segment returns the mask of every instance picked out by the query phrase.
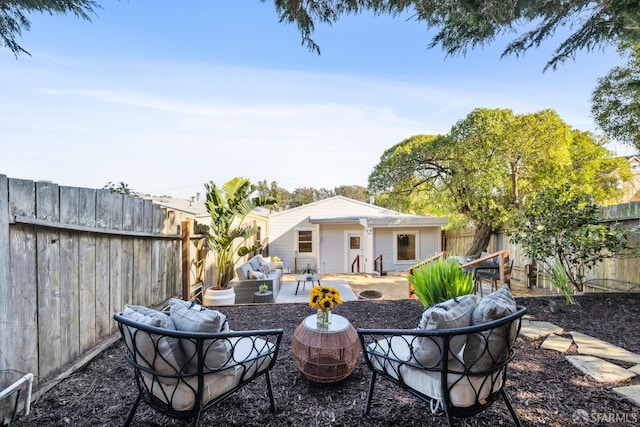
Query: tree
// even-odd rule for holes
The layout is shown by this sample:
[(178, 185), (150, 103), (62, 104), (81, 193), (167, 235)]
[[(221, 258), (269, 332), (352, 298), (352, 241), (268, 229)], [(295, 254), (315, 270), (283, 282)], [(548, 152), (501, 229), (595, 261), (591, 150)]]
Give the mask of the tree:
[(592, 94), (592, 106), (591, 111), (598, 126), (610, 137), (635, 147), (640, 151), (640, 44), (626, 44), (620, 50), (628, 55), (628, 62), (626, 66), (615, 67), (605, 76), (599, 79), (596, 87)]
[(333, 191), (324, 188), (318, 189), (311, 187), (299, 187), (301, 188), (296, 188), (292, 194), (291, 199), (289, 204), (289, 208), (293, 208), (297, 207), (334, 196)]
[(13, 52), (16, 57), (22, 53), (30, 54), (16, 42), (16, 37), (21, 36), (23, 30), (29, 31), (31, 26), (30, 20), (27, 17), (28, 14), (36, 12), (54, 14), (62, 14), (73, 13), (76, 17), (91, 21), (90, 15), (95, 13), (95, 9), (101, 8), (94, 0), (42, 0), (38, 1), (16, 0), (4, 0), (0, 2), (0, 37), (5, 47), (9, 48)]
[[(515, 231), (511, 236), (511, 241), (516, 244), (520, 244), (527, 255), (536, 260), (545, 272), (551, 276), (554, 283), (562, 284), (567, 281), (572, 285), (574, 291), (584, 291), (586, 271), (606, 258), (630, 256), (637, 256), (639, 250), (629, 242), (633, 231), (598, 223), (598, 206), (590, 201), (589, 197), (569, 185), (559, 187), (546, 189), (535, 196), (533, 200), (517, 213), (512, 225)], [(571, 290), (565, 287), (564, 291), (569, 303), (574, 300), (570, 297)]]
[(331, 25), (343, 15), (370, 11), (379, 15), (385, 14), (393, 16), (409, 13), (413, 19), (424, 22), (428, 28), (437, 28), (438, 31), (429, 44), (430, 48), (440, 44), (448, 55), (467, 53), (467, 49), (482, 46), (493, 42), (497, 36), (509, 33), (518, 34), (519, 29), (532, 28), (521, 32), (504, 50), (503, 56), (512, 54), (521, 55), (531, 48), (540, 46), (544, 41), (552, 37), (561, 26), (573, 31), (557, 48), (545, 68), (556, 68), (558, 64), (574, 57), (577, 51), (584, 49), (590, 51), (623, 40), (640, 41), (638, 11), (640, 7), (639, 0), (612, 0), (608, 1), (572, 0), (559, 2), (520, 0), (508, 1), (435, 1), (413, 0), (404, 1), (374, 0), (273, 0), (281, 22), (295, 23), (302, 37), (302, 44), (320, 54), (320, 48), (311, 37), (317, 22)]
[(365, 202), (369, 202), (369, 196), (367, 193), (366, 188), (361, 186), (355, 185), (344, 185), (333, 188), (335, 195), (337, 195)]
[(257, 190), (258, 194), (266, 198), (271, 198), (275, 200), (274, 204), (270, 206), (271, 208), (279, 211), (288, 208), (290, 201), (292, 197), (291, 193), (284, 188), (279, 186), (276, 181), (272, 181), (270, 185), (265, 180), (258, 182), (257, 186)]
[(273, 199), (254, 195), (257, 186), (252, 185), (248, 179), (236, 176), (219, 187), (214, 182), (204, 183), (207, 192), (205, 206), (212, 220), (207, 235), (211, 249), (215, 252), (216, 262), (216, 280), (215, 287), (219, 289), (227, 288), (234, 275), (234, 268), (236, 261), (235, 254), (241, 257), (257, 249), (255, 246), (248, 247), (243, 245), (249, 238), (256, 234), (258, 230), (257, 226), (243, 223), (247, 216), (255, 207), (268, 206), (276, 202)]
[(450, 134), (433, 136), (419, 135), (408, 138), (385, 151), (369, 177), (369, 191), (385, 196), (376, 198), (379, 204), (397, 209), (406, 203), (405, 197), (420, 198), (423, 211), (414, 213), (456, 214), (464, 217), (475, 226), (474, 240), (466, 255), (475, 257), (487, 248), (491, 234), (501, 228), (525, 202), (531, 196), (545, 188), (557, 186), (568, 182), (579, 183), (584, 192), (593, 190), (598, 202), (614, 200), (619, 192), (616, 180), (630, 177), (629, 165), (624, 159), (612, 157), (612, 153), (602, 147), (606, 140), (593, 138), (590, 133), (573, 130), (552, 110), (544, 110), (531, 114), (515, 115), (508, 109), (476, 109), (452, 127)]

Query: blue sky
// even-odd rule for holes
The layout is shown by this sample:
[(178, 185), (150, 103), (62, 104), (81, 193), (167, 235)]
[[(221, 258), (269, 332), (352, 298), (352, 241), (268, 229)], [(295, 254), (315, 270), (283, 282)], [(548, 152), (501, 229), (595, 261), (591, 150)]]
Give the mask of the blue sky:
[[(444, 133), (476, 107), (509, 108), (519, 114), (551, 107), (574, 128), (598, 132), (590, 114), (590, 94), (598, 78), (621, 61), (613, 49), (582, 54), (554, 71), (541, 72), (558, 40), (518, 57), (499, 58), (508, 38), (460, 57), (447, 57), (440, 48), (426, 49), (431, 36), (424, 25), (406, 19), (365, 15), (344, 17), (332, 27), (318, 25), (313, 37), (322, 50), (320, 57), (301, 46), (296, 26), (280, 24), (273, 5), (255, 0), (178, 2), (166, 0), (103, 1), (97, 17), (91, 23), (68, 16), (32, 15), (32, 29), (19, 40), (31, 54), (15, 58), (7, 48), (0, 50), (0, 173), (14, 178), (51, 180), (61, 185), (101, 188), (108, 182), (125, 182), (136, 192), (185, 198), (204, 192), (204, 182), (221, 183), (239, 174), (253, 180), (274, 181), (291, 191), (299, 187), (331, 188), (341, 185), (367, 185), (368, 176), (386, 149), (412, 135)], [(613, 145), (620, 154), (632, 154), (631, 148)]]

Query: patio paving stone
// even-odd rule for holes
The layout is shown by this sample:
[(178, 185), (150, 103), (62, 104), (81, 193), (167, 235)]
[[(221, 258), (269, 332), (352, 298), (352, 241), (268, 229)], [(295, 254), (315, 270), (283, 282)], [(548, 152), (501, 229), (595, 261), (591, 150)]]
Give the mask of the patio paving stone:
[(530, 339), (538, 339), (544, 336), (552, 334), (560, 334), (564, 332), (563, 328), (560, 327), (549, 322), (539, 321), (533, 321), (526, 319), (522, 319), (521, 326), (520, 335)]
[(565, 338), (554, 334), (550, 334), (545, 340), (540, 347), (544, 349), (559, 351), (557, 352), (563, 353), (567, 352), (570, 347), (573, 343), (572, 339)]
[(565, 356), (566, 360), (570, 362), (575, 367), (582, 372), (590, 376), (596, 380), (603, 383), (624, 381), (637, 375), (636, 374), (615, 364), (608, 362), (594, 356)]
[(602, 358), (618, 360), (633, 363), (640, 364), (640, 356), (625, 349), (611, 344), (607, 342), (600, 340), (578, 332), (572, 331), (571, 334), (575, 343), (578, 347), (578, 352), (581, 354), (597, 356)]
[(634, 386), (617, 387), (612, 389), (614, 392), (627, 399), (634, 403), (635, 405), (640, 406), (640, 385), (632, 385)]

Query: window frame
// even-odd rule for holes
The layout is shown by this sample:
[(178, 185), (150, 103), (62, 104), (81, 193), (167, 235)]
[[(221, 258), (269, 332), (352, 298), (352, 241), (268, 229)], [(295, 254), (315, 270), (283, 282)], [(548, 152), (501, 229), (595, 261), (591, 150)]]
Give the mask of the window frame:
[[(418, 262), (419, 258), (420, 250), (420, 232), (417, 230), (403, 230), (399, 231), (393, 231), (393, 256), (395, 264), (403, 264), (412, 265)], [(413, 235), (415, 239), (415, 248), (414, 259), (402, 260), (398, 259), (398, 239), (400, 235)]]

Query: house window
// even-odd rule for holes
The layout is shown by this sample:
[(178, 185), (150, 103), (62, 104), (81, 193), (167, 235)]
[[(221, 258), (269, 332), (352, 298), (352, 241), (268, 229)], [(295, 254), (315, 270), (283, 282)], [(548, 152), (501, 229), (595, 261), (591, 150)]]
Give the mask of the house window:
[(312, 230), (297, 230), (298, 244), (298, 253), (306, 253), (308, 254), (313, 252), (313, 247)]
[(355, 250), (360, 249), (360, 237), (358, 236), (350, 236), (350, 249)]
[(416, 232), (410, 233), (404, 232), (402, 233), (395, 233), (395, 253), (397, 262), (415, 262), (418, 258), (418, 233)]

